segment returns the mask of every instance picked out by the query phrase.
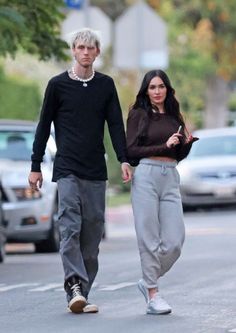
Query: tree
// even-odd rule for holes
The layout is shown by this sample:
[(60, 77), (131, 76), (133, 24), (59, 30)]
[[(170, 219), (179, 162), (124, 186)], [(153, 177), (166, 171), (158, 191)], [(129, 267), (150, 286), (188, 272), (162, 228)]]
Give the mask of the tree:
[(64, 17), (62, 10), (64, 4), (64, 0), (52, 0), (54, 1), (40, 0), (35, 1), (27, 0), (0, 0), (0, 33), (1, 37), (0, 50), (0, 56), (4, 57), (10, 55), (14, 57), (18, 50), (22, 49), (31, 54), (37, 55), (40, 60), (47, 60), (52, 57), (54, 57), (58, 60), (67, 60), (68, 56), (66, 50), (68, 47), (67, 43), (60, 39), (60, 24)]
[(175, 66), (180, 62), (185, 69), (185, 73), (193, 68), (193, 75), (196, 74), (195, 68), (200, 70), (197, 74), (204, 77), (206, 81), (206, 90), (205, 99), (206, 103), (205, 112), (205, 127), (218, 127), (226, 124), (227, 120), (227, 107), (229, 87), (229, 83), (236, 78), (236, 63), (235, 59), (236, 49), (235, 39), (236, 29), (236, 4), (235, 0), (228, 0), (226, 3), (219, 0), (194, 0), (190, 1), (182, 0), (167, 0), (163, 1), (153, 0), (149, 0), (159, 13), (170, 22), (172, 38), (170, 47), (172, 59)]
[(7, 77), (4, 73), (0, 67), (0, 106), (1, 104), (0, 113), (0, 118), (19, 119), (29, 120), (33, 120), (37, 119), (41, 103), (41, 98), (39, 89), (38, 85), (30, 80), (23, 79), (19, 80), (16, 78), (11, 77)]

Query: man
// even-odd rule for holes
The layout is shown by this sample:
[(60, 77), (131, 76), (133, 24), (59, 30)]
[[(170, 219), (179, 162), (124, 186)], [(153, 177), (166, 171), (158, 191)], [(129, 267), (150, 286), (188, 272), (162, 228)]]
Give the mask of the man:
[(42, 185), (43, 179), (40, 167), (45, 151), (45, 147), (50, 133), (51, 122), (54, 122), (57, 151), (54, 164), (52, 181), (57, 182), (59, 202), (59, 223), (61, 238), (60, 250), (65, 276), (64, 288), (67, 294), (68, 306), (73, 313), (91, 312), (98, 312), (98, 306), (88, 303), (88, 295), (98, 270), (98, 258), (99, 246), (104, 230), (105, 190), (107, 175), (106, 165), (104, 156), (105, 152), (103, 141), (105, 120), (107, 122), (112, 143), (118, 159), (121, 163), (123, 181), (128, 182), (131, 178), (131, 170), (126, 158), (126, 142), (121, 110), (114, 82), (109, 76), (94, 71), (93, 64), (100, 51), (100, 42), (96, 33), (89, 29), (83, 29), (74, 35), (72, 43), (72, 52), (75, 60), (74, 65), (71, 69), (51, 79), (47, 85), (39, 122), (37, 128), (33, 145), (32, 164), (29, 180), (29, 184), (34, 190), (38, 190)]

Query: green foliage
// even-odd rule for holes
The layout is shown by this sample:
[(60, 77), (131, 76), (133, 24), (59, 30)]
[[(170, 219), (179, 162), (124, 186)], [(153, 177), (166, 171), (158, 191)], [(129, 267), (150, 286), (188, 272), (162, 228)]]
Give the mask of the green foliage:
[[(171, 43), (172, 50), (175, 52), (179, 42), (184, 35), (188, 39), (184, 46), (185, 51), (192, 48), (198, 55), (198, 60), (206, 77), (213, 73), (228, 81), (235, 79), (236, 65), (235, 59), (236, 49), (235, 39), (236, 29), (236, 0), (229, 0), (226, 2), (218, 0), (196, 0), (192, 1), (180, 0), (165, 0), (160, 2), (159, 10), (164, 19), (166, 19), (169, 24), (172, 36)], [(184, 57), (188, 62), (188, 53)], [(191, 67), (194, 64), (190, 62)], [(194, 66), (191, 68), (194, 70)]]
[[(190, 1), (182, 0), (146, 0), (168, 24), (169, 38), (170, 64), (168, 70), (173, 85), (177, 92), (177, 96), (180, 101), (182, 112), (187, 113), (187, 118), (192, 120), (198, 126), (202, 124), (201, 114), (200, 110), (211, 110), (216, 114), (216, 110), (212, 109), (211, 105), (206, 93), (212, 87), (207, 85), (208, 79), (213, 77), (217, 77), (227, 82), (234, 80), (236, 76), (236, 64), (235, 60), (236, 48), (235, 40), (236, 28), (236, 4), (235, 0), (228, 0), (226, 3), (219, 0), (194, 0)], [(215, 90), (216, 97), (220, 93)], [(225, 105), (225, 100), (220, 101)]]
[(64, 0), (52, 0), (54, 1), (40, 0), (35, 1), (27, 0), (0, 0), (0, 33), (1, 37), (0, 56), (4, 57), (9, 54), (14, 57), (16, 53), (20, 48), (31, 54), (35, 54), (42, 60), (46, 60), (54, 56), (58, 60), (67, 60), (68, 58), (66, 51), (68, 45), (60, 39), (60, 24), (64, 17), (61, 9), (64, 5)]
[(109, 195), (109, 190), (108, 192), (107, 199), (106, 199), (108, 208), (109, 207), (117, 207), (123, 205), (129, 205), (131, 202), (130, 195), (130, 191), (123, 192), (117, 191), (119, 192), (111, 195)]
[[(135, 93), (134, 88), (136, 84), (135, 80), (134, 75), (123, 72), (115, 75), (112, 75), (115, 81), (118, 93), (120, 100), (121, 108), (123, 112), (124, 123), (126, 126), (126, 120), (128, 115), (128, 111), (130, 104), (134, 101)], [(107, 127), (106, 126), (105, 135), (105, 144), (107, 155), (107, 163), (108, 169), (109, 183), (113, 186), (117, 184), (120, 190), (125, 191), (129, 188), (127, 184), (122, 184), (121, 173), (121, 169), (120, 164), (117, 160), (116, 155), (113, 148)]]
[(235, 112), (236, 112), (236, 93), (235, 93), (231, 95), (229, 100), (228, 107), (230, 111)]
[(131, 105), (134, 101), (137, 93), (136, 89), (137, 87), (137, 75), (134, 75), (134, 73), (129, 73), (121, 72), (117, 75), (115, 79), (117, 83), (117, 88), (118, 94), (120, 97), (121, 108), (123, 113), (124, 122), (126, 123), (127, 118), (128, 116), (128, 112)]
[(116, 155), (113, 148), (110, 137), (108, 129), (106, 124), (104, 138), (104, 143), (106, 151), (108, 173), (109, 183), (113, 185), (116, 184), (121, 184), (121, 171), (120, 164), (117, 160)]
[(41, 102), (41, 98), (38, 86), (34, 83), (30, 82), (25, 82), (19, 81), (15, 79), (6, 78), (4, 75), (2, 70), (0, 68), (0, 106), (1, 104), (0, 113), (0, 118), (16, 119), (29, 120), (35, 120), (38, 116), (40, 106)]

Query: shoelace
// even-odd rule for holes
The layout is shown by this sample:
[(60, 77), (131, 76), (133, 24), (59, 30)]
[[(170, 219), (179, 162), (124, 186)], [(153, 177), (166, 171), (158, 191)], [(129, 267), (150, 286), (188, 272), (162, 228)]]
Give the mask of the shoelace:
[(73, 297), (77, 296), (78, 294), (81, 295), (81, 288), (79, 284), (74, 284), (71, 288)]
[(152, 301), (157, 302), (162, 306), (166, 306), (169, 304), (164, 300), (166, 299), (163, 299), (161, 295), (157, 293), (156, 293), (154, 297), (153, 296)]

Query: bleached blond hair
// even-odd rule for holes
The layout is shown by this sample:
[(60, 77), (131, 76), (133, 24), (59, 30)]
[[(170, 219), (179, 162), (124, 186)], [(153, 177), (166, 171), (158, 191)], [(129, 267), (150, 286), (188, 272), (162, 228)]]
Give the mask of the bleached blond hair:
[(73, 34), (71, 41), (71, 48), (74, 49), (78, 41), (83, 43), (88, 46), (96, 46), (100, 51), (101, 44), (99, 36), (97, 31), (93, 30), (89, 28), (83, 28)]

